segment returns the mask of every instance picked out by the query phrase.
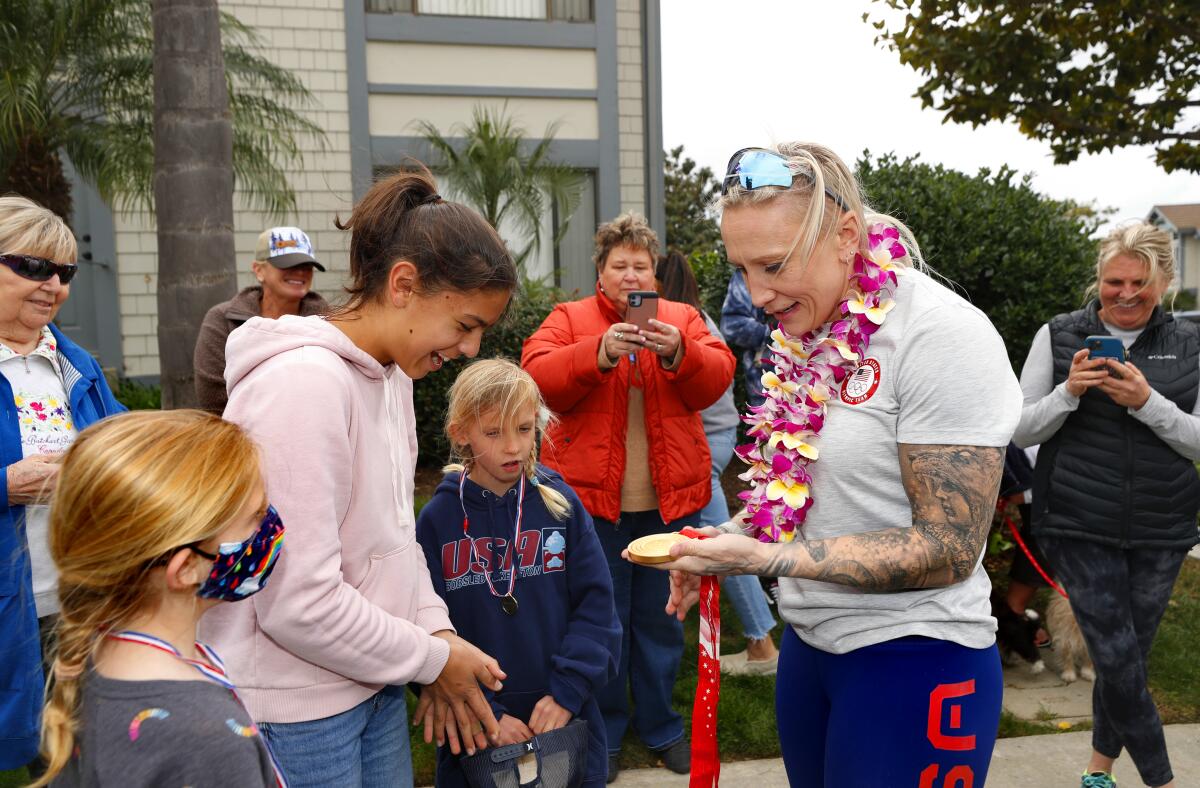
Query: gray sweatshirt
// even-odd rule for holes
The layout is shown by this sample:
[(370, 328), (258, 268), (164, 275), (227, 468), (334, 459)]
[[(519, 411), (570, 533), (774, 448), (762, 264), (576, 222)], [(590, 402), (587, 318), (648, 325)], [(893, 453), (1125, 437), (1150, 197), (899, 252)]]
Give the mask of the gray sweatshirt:
[(207, 680), (124, 681), (107, 678), (92, 671), (85, 680), (80, 728), (76, 740), (78, 751), (51, 785), (58, 787), (95, 787), (148, 788), (160, 786), (188, 786), (192, 788), (227, 788), (231, 786), (276, 786), (273, 768), (265, 743), (244, 709), (229, 690)]

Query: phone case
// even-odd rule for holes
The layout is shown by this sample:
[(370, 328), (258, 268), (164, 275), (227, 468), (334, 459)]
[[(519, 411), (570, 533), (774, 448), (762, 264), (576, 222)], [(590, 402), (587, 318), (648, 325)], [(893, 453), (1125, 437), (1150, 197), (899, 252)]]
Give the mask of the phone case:
[(1120, 339), (1111, 336), (1093, 335), (1085, 338), (1085, 346), (1089, 351), (1089, 358), (1113, 358), (1122, 363), (1126, 361), (1124, 346)]
[(636, 291), (629, 293), (628, 298), (629, 306), (625, 321), (636, 325), (643, 330), (649, 329), (649, 319), (657, 319), (658, 293), (651, 291)]

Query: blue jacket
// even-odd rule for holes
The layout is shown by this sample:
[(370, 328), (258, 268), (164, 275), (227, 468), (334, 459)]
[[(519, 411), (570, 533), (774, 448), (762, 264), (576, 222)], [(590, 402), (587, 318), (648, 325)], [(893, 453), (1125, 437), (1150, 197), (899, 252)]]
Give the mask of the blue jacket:
[[(497, 719), (506, 713), (527, 722), (536, 702), (548, 694), (575, 716), (588, 722), (589, 744), (586, 784), (604, 784), (607, 768), (607, 745), (604, 724), (593, 694), (615, 676), (623, 634), (616, 614), (610, 571), (590, 517), (574, 492), (555, 471), (538, 465), (539, 481), (561, 491), (573, 508), (565, 521), (554, 520), (534, 486), (527, 486), (520, 534), (513, 551), (511, 542), (517, 511), (517, 487), (500, 497), (468, 480), (459, 506), (459, 474), (448, 474), (417, 518), (417, 537), (424, 551), (435, 591), (446, 601), (457, 634), (496, 658), (507, 675), (502, 692), (488, 694)], [(507, 590), (512, 562), (520, 562), (513, 594), (519, 605), (516, 615), (508, 616), (488, 588), (483, 571), (498, 555), (501, 561), (490, 577), (501, 595)], [(456, 759), (445, 746), (438, 753), (437, 786), (466, 786)], [(464, 505), (467, 513), (469, 538), (474, 541), (476, 561), (463, 531)]]
[[(0, 525), (0, 620), (3, 624), (3, 635), (0, 639), (0, 770), (16, 769), (32, 761), (38, 750), (40, 717), (44, 682), (38, 624), (32, 587), (31, 568), (25, 533), (24, 505), (8, 505), (4, 523)], [(96, 360), (51, 324), (51, 331), (55, 337), (74, 424), (81, 430), (105, 417), (126, 410), (114, 397)], [(4, 468), (24, 458), (16, 405), (7, 379), (0, 375), (0, 463)], [(0, 488), (7, 503), (8, 497), (6, 473), (0, 473)]]
[(763, 401), (761, 378), (763, 372), (761, 359), (765, 354), (765, 348), (770, 342), (770, 328), (765, 312), (753, 306), (750, 294), (741, 273), (735, 270), (731, 275), (721, 313), (720, 330), (726, 344), (740, 352), (739, 358), (745, 376), (748, 404), (755, 405)]

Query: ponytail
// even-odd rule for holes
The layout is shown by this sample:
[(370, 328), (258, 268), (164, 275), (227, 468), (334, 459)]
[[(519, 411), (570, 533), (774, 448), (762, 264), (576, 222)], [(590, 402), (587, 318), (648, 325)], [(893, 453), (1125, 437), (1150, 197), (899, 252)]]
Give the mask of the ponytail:
[(417, 161), (415, 169), (399, 172), (376, 183), (355, 207), (347, 221), (335, 220), (338, 229), (351, 231), (350, 254), (351, 284), (345, 288), (350, 300), (337, 313), (353, 311), (383, 295), (392, 268), (398, 261), (407, 261), (416, 266), (421, 293), (428, 294), (442, 291), (513, 290), (517, 284), (517, 270), (507, 247), (496, 231), (474, 210), (464, 205), (443, 199), (429, 170)]

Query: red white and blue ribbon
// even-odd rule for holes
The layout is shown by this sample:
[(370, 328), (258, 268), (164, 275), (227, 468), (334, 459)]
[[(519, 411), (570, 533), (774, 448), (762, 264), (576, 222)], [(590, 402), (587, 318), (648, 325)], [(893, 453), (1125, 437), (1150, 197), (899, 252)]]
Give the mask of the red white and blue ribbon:
[[(212, 648), (196, 640), (195, 645), (206, 660), (196, 660), (184, 656), (170, 642), (148, 634), (130, 630), (107, 633), (109, 639), (144, 645), (165, 652), (190, 665), (208, 679), (230, 691), (236, 701), (246, 710), (237, 693), (235, 685), (229, 680), (223, 661)], [(287, 783), (281, 768), (265, 738), (259, 735), (271, 760), (276, 780), (277, 788), (287, 788)]]
[[(690, 788), (715, 788), (719, 785), (720, 761), (717, 738), (718, 708), (720, 693), (720, 669), (719, 656), (720, 634), (720, 579), (714, 576), (701, 576), (699, 607), (698, 680), (693, 708)], [(708, 537), (689, 527), (685, 527), (679, 532), (689, 538), (704, 539)]]

